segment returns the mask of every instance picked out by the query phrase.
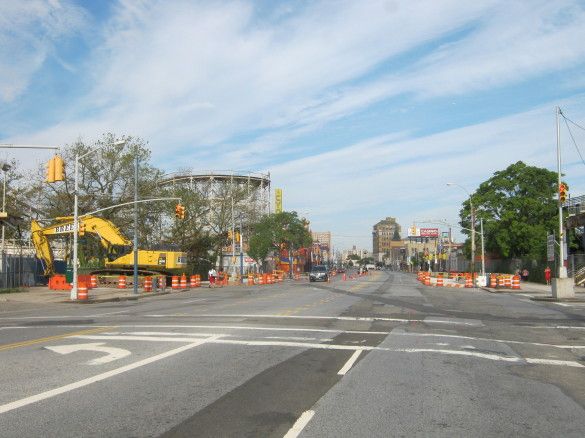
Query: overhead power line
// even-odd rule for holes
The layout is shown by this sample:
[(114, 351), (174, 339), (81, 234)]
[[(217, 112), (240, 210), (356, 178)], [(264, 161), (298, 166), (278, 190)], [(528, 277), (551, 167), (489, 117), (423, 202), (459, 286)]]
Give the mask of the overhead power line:
[(579, 156), (580, 156), (582, 162), (585, 166), (585, 161), (578, 146), (571, 130), (568, 123), (567, 124), (567, 119), (563, 116), (565, 124), (566, 125), (570, 136), (577, 151)]

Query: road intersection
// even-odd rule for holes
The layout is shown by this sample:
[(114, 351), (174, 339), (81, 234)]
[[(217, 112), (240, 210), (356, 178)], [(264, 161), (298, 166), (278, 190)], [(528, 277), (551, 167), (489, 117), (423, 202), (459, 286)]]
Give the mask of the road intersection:
[(481, 290), (455, 290), (423, 287), (410, 274), (380, 272), (352, 281), (335, 280), (325, 284), (291, 282), (280, 285), (199, 290), (138, 301), (84, 305), (69, 304), (7, 308), (0, 311), (0, 352), (4, 369), (0, 381), (0, 424), (3, 436), (284, 436), (363, 436), (544, 435), (581, 436), (585, 426), (585, 309), (581, 306), (557, 306), (510, 294), (493, 295)]

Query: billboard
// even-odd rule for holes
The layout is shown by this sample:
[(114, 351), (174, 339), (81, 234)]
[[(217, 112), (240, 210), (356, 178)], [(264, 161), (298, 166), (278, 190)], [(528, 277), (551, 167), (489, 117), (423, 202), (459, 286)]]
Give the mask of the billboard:
[(282, 189), (276, 187), (275, 192), (275, 213), (282, 213), (283, 209), (282, 201), (283, 199)]
[(437, 228), (419, 228), (414, 226), (412, 226), (408, 228), (408, 230), (407, 237), (421, 237), (438, 238), (439, 236), (439, 229)]

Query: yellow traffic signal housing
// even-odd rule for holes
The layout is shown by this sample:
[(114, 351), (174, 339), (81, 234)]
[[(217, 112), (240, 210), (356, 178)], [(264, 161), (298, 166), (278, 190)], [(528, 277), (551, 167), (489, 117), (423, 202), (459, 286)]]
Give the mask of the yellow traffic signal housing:
[(47, 168), (47, 183), (51, 183), (55, 182), (55, 172), (54, 161), (54, 157), (49, 160)]
[(559, 200), (562, 204), (563, 203), (566, 201), (567, 193), (567, 186), (565, 183), (561, 183), (559, 187)]
[(56, 155), (49, 160), (47, 168), (47, 183), (53, 183), (59, 181), (64, 181), (65, 174), (64, 167), (64, 161), (60, 156)]
[(78, 235), (81, 237), (84, 236), (84, 235), (86, 231), (86, 224), (82, 222), (80, 222), (79, 225)]
[(183, 205), (179, 204), (177, 204), (175, 208), (175, 217), (178, 219), (184, 219), (185, 217), (185, 208)]

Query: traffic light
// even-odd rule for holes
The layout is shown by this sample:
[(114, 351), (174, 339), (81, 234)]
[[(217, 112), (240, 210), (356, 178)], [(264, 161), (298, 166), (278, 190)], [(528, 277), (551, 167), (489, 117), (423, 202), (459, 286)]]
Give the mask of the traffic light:
[(175, 217), (178, 219), (185, 219), (185, 208), (183, 205), (179, 204), (177, 204), (175, 208)]
[(82, 222), (80, 224), (79, 222), (79, 227), (78, 234), (80, 237), (84, 236), (84, 235), (86, 231), (86, 224)]
[(561, 183), (559, 187), (559, 200), (561, 203), (561, 204), (565, 202), (566, 201), (567, 193), (567, 186), (565, 183)]
[(233, 241), (233, 234), (231, 230), (228, 230), (228, 241)]
[(56, 155), (49, 160), (47, 168), (47, 183), (53, 183), (59, 181), (64, 181), (65, 174), (64, 165), (64, 161), (60, 156)]

